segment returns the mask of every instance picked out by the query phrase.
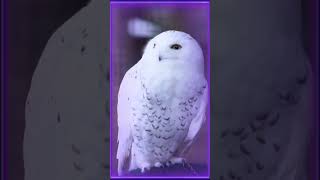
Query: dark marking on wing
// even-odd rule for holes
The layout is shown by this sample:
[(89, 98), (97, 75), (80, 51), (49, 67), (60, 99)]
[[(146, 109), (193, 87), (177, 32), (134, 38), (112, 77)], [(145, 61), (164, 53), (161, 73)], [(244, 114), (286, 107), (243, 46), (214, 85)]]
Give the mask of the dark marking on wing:
[(74, 161), (73, 166), (77, 171), (82, 172), (83, 172), (84, 169), (78, 164), (75, 162)]
[(266, 144), (266, 141), (263, 137), (257, 136), (256, 139), (260, 144)]
[(240, 141), (243, 141), (247, 139), (249, 135), (249, 133), (245, 133), (240, 136)]
[(82, 44), (80, 51), (81, 51), (81, 55), (82, 54), (86, 51), (86, 47), (83, 45)]
[(187, 103), (188, 102), (183, 101), (185, 102), (180, 102), (179, 105), (185, 105), (186, 107)]
[(184, 131), (186, 129), (184, 128), (177, 128), (176, 127), (177, 131)]
[(61, 121), (60, 113), (58, 113), (57, 116), (57, 122), (60, 123)]
[(160, 139), (162, 137), (159, 135), (155, 135), (156, 138)]
[(279, 97), (281, 101), (281, 102), (286, 104), (293, 105), (297, 104), (298, 102), (297, 98), (290, 92), (285, 92), (287, 93), (281, 93), (280, 92)]
[(272, 126), (276, 125), (280, 118), (280, 116), (278, 112), (271, 120), (269, 123), (269, 126), (274, 127)]
[(277, 152), (281, 151), (280, 150), (280, 146), (279, 145), (274, 143), (273, 146), (274, 150)]
[(189, 103), (192, 103), (193, 101), (190, 97), (188, 100)]
[(139, 142), (140, 140), (141, 142), (142, 138), (141, 136), (137, 136), (138, 135), (135, 136)]
[(159, 129), (159, 126), (154, 126), (152, 123), (152, 127), (155, 129)]
[(251, 154), (245, 146), (244, 144), (240, 144), (240, 151), (244, 154), (249, 156)]
[(138, 132), (140, 132), (140, 129), (137, 127), (134, 129)]
[(259, 170), (263, 170), (264, 168), (264, 167), (260, 162), (256, 162), (256, 168)]
[(165, 140), (168, 140), (174, 137), (173, 134), (172, 136), (165, 137), (161, 137)]
[(256, 117), (256, 120), (261, 121), (263, 121), (267, 119), (269, 115), (269, 113), (260, 113), (262, 114), (258, 114)]
[(156, 99), (156, 104), (160, 106), (162, 103), (162, 101), (157, 98)]
[(222, 131), (220, 136), (221, 138), (225, 138), (229, 133), (229, 130), (227, 129), (223, 131)]
[(166, 117), (168, 118), (164, 118), (164, 120), (169, 121), (170, 119), (170, 117)]
[(137, 147), (141, 149), (143, 147), (137, 142), (135, 143)]
[(151, 129), (145, 129), (146, 132), (151, 132)]
[(244, 132), (245, 128), (237, 128), (239, 129), (236, 129), (231, 133), (235, 136), (239, 136)]
[(304, 77), (297, 78), (297, 83), (301, 85), (305, 84), (307, 80), (307, 75), (302, 76)]
[(85, 39), (88, 35), (87, 30), (85, 29), (83, 29), (81, 33), (82, 33), (82, 38)]
[(258, 132), (256, 131), (260, 130), (264, 129), (264, 123), (255, 121), (253, 121), (249, 123), (250, 129), (251, 127), (252, 132)]
[(75, 154), (80, 155), (80, 150), (73, 144), (72, 143), (71, 148), (72, 150)]

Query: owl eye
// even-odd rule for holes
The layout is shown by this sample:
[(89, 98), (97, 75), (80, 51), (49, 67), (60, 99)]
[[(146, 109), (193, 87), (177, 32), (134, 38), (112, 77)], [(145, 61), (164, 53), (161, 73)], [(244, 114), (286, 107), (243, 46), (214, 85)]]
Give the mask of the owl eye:
[(174, 44), (170, 46), (171, 49), (178, 50), (182, 48), (182, 46), (178, 44)]

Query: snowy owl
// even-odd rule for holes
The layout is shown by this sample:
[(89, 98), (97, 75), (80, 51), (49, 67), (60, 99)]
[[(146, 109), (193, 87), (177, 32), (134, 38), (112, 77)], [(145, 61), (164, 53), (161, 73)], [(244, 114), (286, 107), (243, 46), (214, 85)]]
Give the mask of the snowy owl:
[(139, 169), (143, 172), (153, 167), (160, 167), (166, 164), (184, 163), (183, 155), (190, 146), (195, 137), (198, 133), (205, 119), (208, 91), (208, 87), (204, 72), (204, 59), (202, 50), (196, 40), (186, 33), (172, 30), (161, 33), (149, 41), (146, 46), (142, 58), (134, 66), (127, 71), (121, 83), (118, 95), (118, 103), (117, 107), (118, 119), (118, 145), (117, 154), (119, 175), (123, 174), (126, 160), (130, 158), (129, 170)]

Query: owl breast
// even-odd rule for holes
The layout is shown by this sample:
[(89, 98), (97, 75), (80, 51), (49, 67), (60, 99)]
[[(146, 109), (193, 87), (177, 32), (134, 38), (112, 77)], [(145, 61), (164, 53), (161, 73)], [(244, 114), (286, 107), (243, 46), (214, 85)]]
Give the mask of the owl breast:
[(133, 120), (132, 126), (133, 138), (133, 146), (136, 151), (135, 154), (143, 154), (144, 161), (149, 161), (150, 163), (161, 162), (165, 162), (174, 155), (181, 144), (184, 140), (188, 132), (190, 123), (196, 115), (199, 109), (200, 103), (200, 99), (203, 94), (205, 87), (201, 81), (197, 81), (197, 83), (190, 79), (187, 81), (182, 81), (177, 78), (174, 80), (169, 80), (165, 77), (155, 82), (150, 83), (147, 85), (142, 79), (141, 84), (142, 90), (140, 95), (136, 97), (136, 103), (131, 104), (131, 109)]

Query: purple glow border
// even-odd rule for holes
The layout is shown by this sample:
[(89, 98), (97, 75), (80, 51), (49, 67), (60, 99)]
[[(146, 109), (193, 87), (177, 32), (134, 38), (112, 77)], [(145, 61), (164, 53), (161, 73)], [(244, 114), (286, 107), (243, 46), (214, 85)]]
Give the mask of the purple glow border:
[(113, 4), (131, 4), (129, 5), (136, 4), (141, 4), (139, 5), (144, 4), (142, 5), (149, 4), (200, 4), (198, 3), (210, 4), (210, 2), (208, 1), (169, 1), (171, 0), (165, 1), (160, 1), (162, 0), (156, 1), (130, 1), (132, 0), (128, 1), (117, 1), (112, 0), (110, 1), (110, 5)]
[(7, 34), (8, 34), (7, 29), (8, 25), (7, 20), (7, 13), (8, 15), (7, 8), (8, 3), (6, 0), (2, 0), (1, 3), (1, 160), (1, 179), (5, 180), (8, 179), (8, 155), (7, 157), (8, 152), (7, 147), (8, 149), (7, 133), (8, 135), (7, 118), (7, 106), (8, 102), (7, 95), (7, 71), (7, 63), (8, 55), (7, 51), (8, 49), (7, 45), (8, 41)]
[[(110, 56), (110, 60), (109, 64), (110, 70), (110, 80), (113, 81), (112, 54), (113, 54), (112, 47), (112, 26), (111, 28), (112, 22), (112, 4), (127, 4), (131, 6), (134, 4), (140, 5), (167, 4), (207, 4), (208, 11), (208, 15), (207, 44), (208, 44), (207, 49), (207, 76), (208, 88), (209, 92), (208, 92), (207, 115), (208, 126), (207, 133), (208, 133), (207, 138), (208, 147), (207, 155), (208, 159), (207, 164), (207, 176), (146, 176), (123, 176), (125, 177), (119, 176), (113, 176), (112, 147), (112, 141), (110, 141), (110, 152), (109, 156), (110, 160), (110, 178), (113, 179), (178, 179), (182, 178), (187, 179), (210, 179), (210, 168), (211, 162), (210, 155), (211, 151), (210, 136), (210, 118), (211, 120), (210, 111), (210, 106), (211, 102), (210, 100), (211, 90), (210, 73), (210, 69), (211, 65), (210, 60), (211, 60), (210, 53), (211, 48), (210, 47), (210, 1), (153, 1), (110, 1), (110, 17), (109, 21), (110, 25), (110, 32), (109, 36), (110, 40), (109, 44)], [(112, 82), (110, 82), (110, 97), (109, 101), (110, 105), (110, 139), (112, 139), (112, 122), (113, 118), (112, 114), (113, 110), (112, 103), (113, 96), (112, 89)]]
[(313, 5), (309, 8), (312, 13), (313, 17), (312, 26), (313, 30), (312, 33), (315, 38), (312, 39), (312, 46), (311, 57), (313, 56), (315, 63), (316, 67), (315, 68), (315, 98), (316, 96), (315, 105), (315, 109), (316, 107), (315, 114), (315, 127), (316, 125), (315, 132), (315, 154), (316, 152), (315, 157), (312, 162), (316, 165), (315, 166), (312, 172), (311, 178), (319, 179), (320, 178), (319, 167), (319, 155), (320, 143), (319, 138), (320, 124), (319, 119), (320, 121), (319, 114), (319, 96), (320, 88), (319, 90), (320, 78), (319, 80), (320, 74), (319, 70), (320, 68), (320, 62), (319, 45), (320, 37), (318, 33), (319, 33), (319, 14), (320, 4), (318, 0), (313, 0), (311, 4)]
[(110, 115), (109, 120), (110, 136), (109, 152), (110, 170), (109, 168), (110, 180), (112, 177), (112, 140), (112, 123), (113, 115), (112, 117), (113, 112), (112, 103), (112, 96), (113, 98), (112, 91), (112, 82), (113, 78), (112, 73), (113, 75), (112, 60), (112, 27), (111, 29), (112, 21), (112, 12), (111, 3), (113, 2), (110, 2), (110, 10), (109, 29), (109, 49), (110, 54), (109, 65), (110, 70), (109, 71), (110, 82), (109, 87), (109, 95), (110, 93), (109, 102)]

